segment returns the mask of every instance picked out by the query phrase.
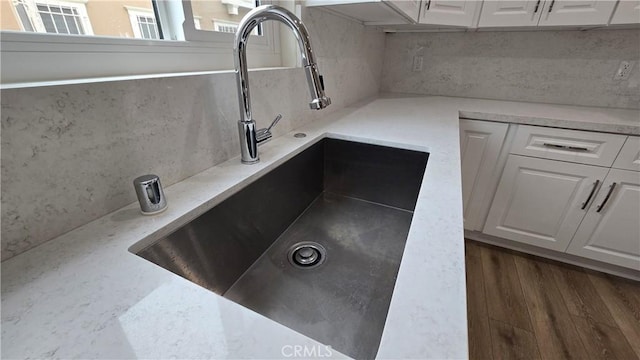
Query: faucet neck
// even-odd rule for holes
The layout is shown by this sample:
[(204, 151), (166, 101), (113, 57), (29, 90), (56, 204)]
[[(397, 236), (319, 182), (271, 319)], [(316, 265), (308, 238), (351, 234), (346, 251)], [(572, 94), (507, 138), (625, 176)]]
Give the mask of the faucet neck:
[(246, 55), (246, 47), (251, 33), (256, 26), (267, 20), (274, 20), (283, 23), (292, 30), (298, 42), (312, 100), (310, 106), (314, 109), (322, 109), (330, 104), (330, 99), (324, 95), (324, 88), (318, 72), (307, 29), (301, 21), (291, 12), (281, 7), (273, 5), (263, 5), (254, 9), (247, 14), (240, 23), (234, 39), (234, 54), (235, 70), (237, 83), (240, 114), (240, 121), (249, 122), (253, 120), (252, 114), (248, 75), (248, 67)]

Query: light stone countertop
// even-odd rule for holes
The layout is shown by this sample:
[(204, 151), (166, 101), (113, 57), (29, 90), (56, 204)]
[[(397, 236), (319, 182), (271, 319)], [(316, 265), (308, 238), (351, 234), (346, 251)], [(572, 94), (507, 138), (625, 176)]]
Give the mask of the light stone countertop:
[[(335, 112), (322, 120), (295, 130), (309, 135), (301, 140), (288, 133), (260, 147), (261, 162), (252, 166), (241, 165), (235, 158), (164, 189), (170, 206), (164, 213), (150, 217), (140, 215), (136, 202), (2, 263), (2, 358), (236, 358), (287, 358), (296, 345), (315, 351), (318, 357), (327, 357), (326, 348), (319, 343), (171, 273), (131, 253), (170, 233), (222, 201), (241, 188), (324, 137), (331, 137), (426, 151), (430, 154), (378, 353), (379, 358), (450, 359), (467, 357), (467, 326), (458, 117), (634, 134), (640, 134), (640, 111), (441, 97), (422, 97), (406, 95), (382, 95), (379, 99)], [(341, 358), (345, 356), (333, 350), (330, 357)]]

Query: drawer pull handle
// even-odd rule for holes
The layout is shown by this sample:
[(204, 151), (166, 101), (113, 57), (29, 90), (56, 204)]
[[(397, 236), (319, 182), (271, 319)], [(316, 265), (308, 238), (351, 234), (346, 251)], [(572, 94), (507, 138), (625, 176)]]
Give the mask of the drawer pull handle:
[(575, 151), (590, 151), (588, 148), (584, 147), (573, 146), (556, 144), (550, 143), (543, 143), (543, 146), (548, 147), (559, 149)]
[(581, 209), (584, 210), (590, 202), (600, 182), (599, 180), (596, 180), (593, 185), (593, 187), (588, 197), (584, 203), (582, 205)]
[(430, 8), (431, 0), (428, 0), (426, 4), (426, 10), (427, 12)]
[(552, 0), (552, 1), (549, 8), (548, 12), (551, 13), (555, 3), (555, 0)]
[(611, 196), (616, 186), (616, 185), (615, 181), (610, 187), (608, 192), (605, 198), (601, 204), (598, 207), (596, 212), (600, 213), (601, 212)]

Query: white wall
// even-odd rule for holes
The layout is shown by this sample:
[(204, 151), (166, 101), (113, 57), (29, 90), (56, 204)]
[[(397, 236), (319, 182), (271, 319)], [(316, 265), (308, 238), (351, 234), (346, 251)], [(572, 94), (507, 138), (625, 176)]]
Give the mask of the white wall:
[[(382, 91), (410, 93), (580, 105), (631, 108), (640, 108), (640, 30), (554, 31), (443, 33), (397, 33), (387, 35)], [(614, 81), (613, 76), (622, 60), (636, 60), (636, 66), (629, 81)], [(412, 59), (414, 54), (423, 55), (424, 67), (421, 72), (412, 72)]]
[[(239, 113), (234, 74), (225, 74), (126, 81), (7, 90), (2, 92), (1, 174), (2, 216), (2, 260), (7, 259), (136, 200), (131, 180), (142, 174), (154, 173), (160, 176), (165, 187), (228, 159), (239, 155), (237, 128)], [(326, 91), (333, 103), (324, 113), (333, 111), (364, 98), (377, 94), (380, 84), (385, 34), (318, 10), (308, 10), (302, 17), (311, 35), (320, 70), (325, 76)], [(315, 119), (323, 113), (308, 110), (309, 95), (304, 73), (301, 68), (250, 72), (253, 110), (259, 126), (266, 126), (278, 112), (284, 116), (274, 131), (276, 137)]]

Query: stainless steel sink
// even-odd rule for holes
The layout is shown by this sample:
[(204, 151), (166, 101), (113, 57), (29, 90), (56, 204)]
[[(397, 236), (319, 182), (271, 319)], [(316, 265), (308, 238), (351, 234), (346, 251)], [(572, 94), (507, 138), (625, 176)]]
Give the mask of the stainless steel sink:
[(329, 139), (324, 139), (265, 175), (179, 230), (140, 251), (138, 255), (164, 268), (356, 359), (373, 359), (377, 352), (417, 197), (428, 159), (428, 153)]

